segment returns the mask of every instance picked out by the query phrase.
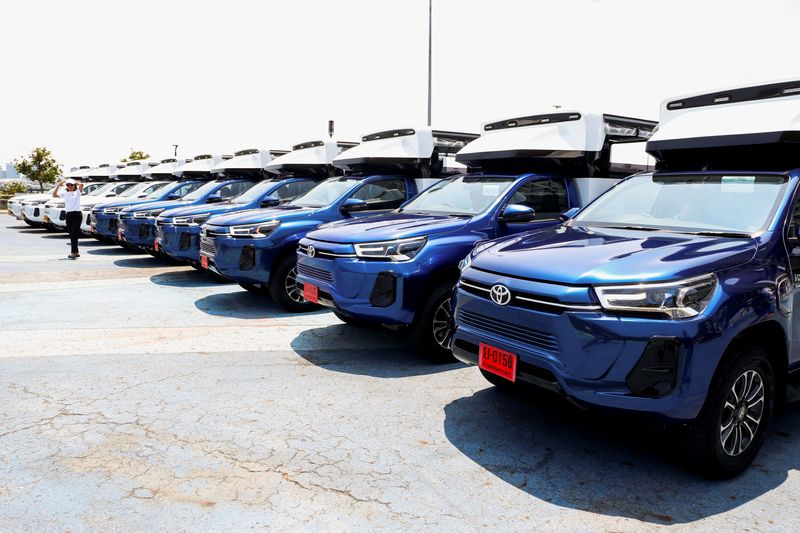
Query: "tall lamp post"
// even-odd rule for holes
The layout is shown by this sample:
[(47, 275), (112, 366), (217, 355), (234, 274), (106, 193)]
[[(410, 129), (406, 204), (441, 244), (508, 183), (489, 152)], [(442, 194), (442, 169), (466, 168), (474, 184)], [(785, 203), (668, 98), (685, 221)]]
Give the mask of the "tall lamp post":
[(428, 90), (427, 113), (427, 124), (430, 128), (432, 122), (431, 118), (432, 114), (432, 0), (429, 0), (429, 30), (428, 35), (429, 39), (428, 56)]

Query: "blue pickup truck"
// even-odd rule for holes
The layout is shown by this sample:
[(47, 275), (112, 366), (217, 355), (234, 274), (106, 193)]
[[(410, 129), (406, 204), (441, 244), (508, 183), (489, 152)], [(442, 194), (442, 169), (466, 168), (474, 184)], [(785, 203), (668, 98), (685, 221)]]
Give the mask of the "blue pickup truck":
[(197, 156), (190, 162), (179, 167), (174, 171), (174, 175), (184, 181), (203, 181), (197, 188), (177, 199), (168, 199), (130, 206), (119, 211), (119, 229), (118, 236), (120, 243), (126, 246), (144, 250), (154, 255), (166, 256), (156, 250), (156, 217), (168, 209), (223, 202), (237, 196), (252, 187), (256, 180), (252, 177), (231, 179), (218, 179), (210, 170), (217, 164), (232, 156), (216, 156), (204, 154)]
[[(304, 195), (284, 205), (272, 209), (247, 211), (210, 218), (206, 224), (201, 242), (201, 256), (211, 270), (236, 281), (249, 290), (267, 290), (275, 301), (290, 311), (302, 311), (315, 308), (314, 302), (306, 299), (296, 283), (296, 245), (306, 233), (322, 224), (338, 220), (360, 218), (387, 212), (397, 208), (416, 195), (420, 188), (436, 181), (443, 171), (444, 156), (435, 145), (437, 140), (463, 144), (464, 134), (440, 132), (424, 128), (417, 130), (393, 130), (364, 136), (360, 145), (351, 147), (334, 157), (329, 153), (327, 162), (349, 173), (327, 179)], [(297, 150), (275, 160), (274, 165), (297, 166), (303, 151)], [(311, 155), (325, 147), (310, 146), (304, 150)], [(395, 143), (398, 149), (394, 153), (385, 149)]]
[(317, 295), (317, 302), (332, 308), (339, 318), (350, 324), (374, 323), (396, 328), (409, 328), (420, 354), (434, 362), (453, 362), (451, 350), (451, 294), (459, 274), (458, 265), (478, 242), (558, 224), (561, 213), (583, 205), (621, 178), (610, 166), (610, 148), (613, 143), (645, 141), (656, 123), (634, 118), (563, 111), (486, 123), (480, 138), (466, 145), (456, 155), (456, 160), (484, 170), (438, 183), (400, 208), (382, 216), (329, 224), (305, 236), (298, 248), (298, 284)]
[(154, 243), (155, 248), (175, 260), (185, 262), (200, 267), (199, 242), (200, 226), (213, 216), (262, 207), (272, 207), (291, 200), (310, 190), (321, 179), (313, 176), (303, 177), (274, 177), (265, 170), (266, 164), (275, 157), (286, 154), (286, 151), (250, 149), (237, 151), (232, 159), (223, 161), (215, 166), (212, 170), (216, 175), (227, 179), (242, 178), (250, 178), (259, 180), (252, 187), (241, 194), (224, 202), (180, 207), (162, 212), (156, 219), (156, 239)]
[(713, 477), (729, 477), (744, 471), (756, 456), (767, 433), (773, 413), (800, 379), (800, 344), (793, 338), (800, 328), (800, 266), (800, 80), (671, 98), (662, 103), (660, 126), (646, 147), (657, 160), (657, 172), (635, 175), (621, 182), (562, 224), (480, 245), (464, 262), (456, 295), (453, 351), (458, 359), (476, 366), (490, 382), (506, 390), (531, 385), (552, 390), (586, 407), (621, 411), (678, 426), (687, 461)]
[(177, 182), (171, 172), (188, 161), (171, 158), (162, 160), (158, 165), (143, 165), (143, 168), (138, 169), (138, 178), (148, 180), (148, 185), (144, 185), (135, 196), (122, 194), (120, 198), (110, 202), (96, 205), (92, 208), (90, 220), (92, 233), (97, 239), (109, 242), (118, 242), (119, 220), (119, 213), (123, 208), (160, 200), (177, 199), (195, 188), (200, 182)]

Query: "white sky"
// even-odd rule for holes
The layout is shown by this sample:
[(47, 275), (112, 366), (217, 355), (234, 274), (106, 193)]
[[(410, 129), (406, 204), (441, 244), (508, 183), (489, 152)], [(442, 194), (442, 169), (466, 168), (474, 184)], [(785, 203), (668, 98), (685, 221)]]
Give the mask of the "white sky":
[[(50, 148), (65, 167), (118, 160), (133, 146), (159, 159), (172, 155), (171, 144), (180, 144), (179, 155), (187, 157), (206, 152), (229, 153), (247, 147), (282, 148), (325, 135), (328, 119), (335, 119), (338, 139), (355, 141), (364, 133), (399, 127), (424, 125), (426, 118), (427, 0), (177, 1), (0, 0), (0, 163), (7, 162), (42, 144)], [(434, 0), (434, 128), (477, 131), (483, 121), (546, 111), (555, 105), (656, 119), (661, 99), (685, 93), (800, 76), (797, 47), (800, 0)]]

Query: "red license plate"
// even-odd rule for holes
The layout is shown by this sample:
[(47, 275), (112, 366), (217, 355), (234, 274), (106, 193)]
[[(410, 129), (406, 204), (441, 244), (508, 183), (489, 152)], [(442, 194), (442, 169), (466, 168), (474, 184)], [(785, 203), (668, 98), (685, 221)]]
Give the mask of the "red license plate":
[(123, 239), (123, 232), (122, 230), (118, 230), (118, 239), (121, 240)]
[(479, 349), (479, 368), (480, 368), (514, 382), (516, 378), (517, 355), (480, 342)]
[(155, 239), (154, 242), (154, 248), (157, 253), (159, 250), (159, 243), (158, 239)]
[(208, 257), (206, 256), (201, 255), (200, 258), (200, 264), (202, 268), (207, 269), (209, 268), (208, 259)]
[(306, 301), (316, 304), (318, 303), (318, 287), (305, 282), (303, 290), (303, 296)]

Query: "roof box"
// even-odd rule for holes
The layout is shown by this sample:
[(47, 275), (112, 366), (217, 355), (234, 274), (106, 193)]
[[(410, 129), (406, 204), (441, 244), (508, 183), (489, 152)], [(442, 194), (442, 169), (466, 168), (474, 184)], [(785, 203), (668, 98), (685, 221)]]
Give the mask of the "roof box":
[(229, 177), (244, 176), (265, 176), (264, 166), (275, 157), (287, 153), (286, 151), (276, 150), (262, 150), (253, 148), (251, 149), (246, 149), (235, 152), (232, 158), (224, 160), (214, 166), (211, 170), (212, 173)]
[(156, 165), (149, 168), (144, 171), (143, 175), (152, 179), (174, 179), (173, 172), (182, 166), (192, 161), (192, 159), (169, 158), (163, 159)]
[(427, 127), (414, 129), (406, 128), (384, 131), (363, 136), (362, 143), (337, 156), (333, 161), (333, 165), (346, 171), (367, 172), (387, 171), (392, 172), (416, 172), (424, 177), (437, 176), (443, 173), (443, 158), (448, 154), (453, 154), (477, 138), (476, 134), (433, 130)]
[(210, 179), (217, 179), (216, 175), (212, 174), (212, 169), (223, 161), (233, 159), (233, 156), (202, 154), (194, 157), (190, 162), (180, 166), (173, 171), (173, 175), (181, 178)]
[(92, 169), (93, 168), (87, 165), (83, 165), (64, 174), (63, 177), (64, 178), (80, 179), (85, 178)]
[(800, 80), (771, 83), (764, 85), (728, 88), (713, 92), (671, 98), (662, 102), (660, 126), (647, 145), (647, 150), (657, 161), (657, 168), (664, 170), (785, 170), (800, 166)]
[(653, 121), (607, 114), (584, 113), (573, 109), (551, 113), (525, 116), (484, 123), (481, 137), (460, 150), (456, 156), (457, 161), (489, 170), (520, 171), (557, 171), (586, 176), (611, 175), (610, 146), (615, 143), (644, 142), (650, 137), (657, 124)]
[(86, 179), (92, 181), (106, 181), (115, 179), (119, 169), (124, 167), (124, 163), (104, 163), (88, 171), (86, 175)]
[(304, 142), (293, 146), (291, 151), (270, 161), (265, 168), (268, 172), (283, 175), (310, 175), (329, 176), (335, 174), (335, 170), (332, 165), (335, 158), (345, 151), (354, 147), (358, 143), (348, 142), (340, 142), (331, 139), (327, 140), (317, 140)]
[(150, 174), (146, 172), (159, 163), (155, 161), (139, 160), (126, 163), (124, 167), (119, 170), (116, 175), (116, 178), (122, 180), (133, 180), (152, 179)]

